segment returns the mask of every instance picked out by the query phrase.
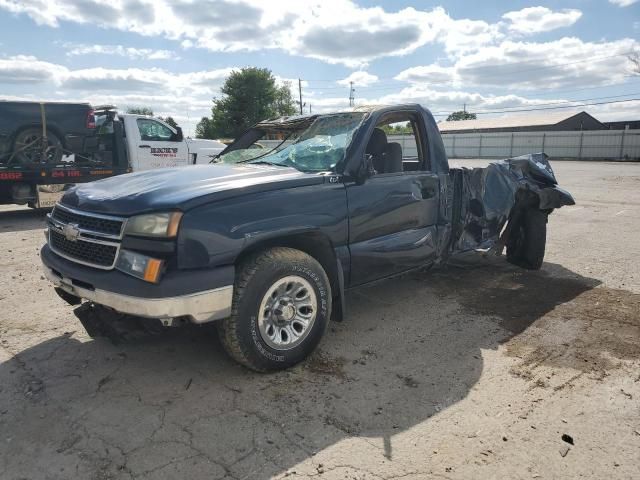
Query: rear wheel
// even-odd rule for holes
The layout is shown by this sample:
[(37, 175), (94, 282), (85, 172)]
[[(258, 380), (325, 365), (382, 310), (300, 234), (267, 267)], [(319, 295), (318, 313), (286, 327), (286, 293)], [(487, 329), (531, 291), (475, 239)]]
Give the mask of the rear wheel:
[(327, 327), (331, 311), (331, 292), (328, 278), (321, 265), (306, 253), (290, 248), (278, 247), (261, 252), (249, 258), (238, 267), (231, 317), (218, 323), (219, 334), (224, 347), (231, 357), (246, 367), (258, 371), (280, 370), (293, 366), (308, 356), (318, 345)]
[[(42, 158), (43, 145), (42, 138), (42, 128), (29, 128), (18, 133), (14, 141), (15, 158), (22, 163), (42, 163)], [(61, 160), (63, 153), (63, 149), (62, 142), (58, 136), (49, 131), (47, 134), (47, 144), (45, 154), (47, 163), (56, 163)]]
[(519, 224), (513, 231), (507, 243), (507, 260), (511, 263), (527, 269), (536, 270), (540, 269), (544, 259), (546, 243), (546, 230), (548, 214), (536, 208), (532, 208), (526, 210), (522, 215)]

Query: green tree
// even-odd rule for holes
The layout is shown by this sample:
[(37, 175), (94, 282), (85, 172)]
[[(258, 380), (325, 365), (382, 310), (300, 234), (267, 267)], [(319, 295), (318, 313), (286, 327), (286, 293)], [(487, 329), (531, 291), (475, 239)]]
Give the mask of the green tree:
[(380, 128), (388, 135), (413, 135), (413, 130), (410, 124), (407, 122), (400, 124), (392, 124), (384, 125)]
[(195, 133), (196, 138), (205, 139), (216, 139), (215, 134), (212, 128), (212, 120), (208, 117), (203, 117), (196, 126)]
[(196, 130), (196, 134), (206, 135), (201, 138), (234, 138), (252, 125), (260, 121), (280, 116), (292, 115), (297, 111), (291, 93), (289, 85), (278, 86), (275, 79), (270, 70), (265, 68), (247, 67), (232, 72), (221, 89), (222, 97), (213, 99), (212, 117), (207, 122), (201, 120)]
[(464, 111), (456, 111), (451, 114), (447, 117), (446, 121), (452, 121), (469, 120), (473, 120), (477, 119), (476, 113), (472, 113)]
[(163, 121), (169, 125), (174, 128), (177, 128), (178, 126), (177, 122), (170, 116), (168, 116), (165, 118), (164, 118), (160, 116), (159, 119)]
[(283, 82), (282, 86), (276, 88), (276, 95), (274, 104), (275, 112), (275, 116), (290, 116), (298, 113), (298, 109), (296, 106), (296, 102), (293, 98), (291, 90), (291, 82)]
[(151, 108), (143, 106), (132, 106), (127, 108), (127, 113), (130, 114), (153, 116), (153, 111)]

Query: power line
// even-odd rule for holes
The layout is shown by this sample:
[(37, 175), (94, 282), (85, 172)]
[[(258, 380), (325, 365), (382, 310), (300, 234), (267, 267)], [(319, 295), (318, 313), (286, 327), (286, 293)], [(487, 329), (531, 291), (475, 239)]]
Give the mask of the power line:
[[(640, 95), (640, 92), (634, 92), (632, 93), (617, 95), (608, 96), (596, 97), (585, 99), (558, 101), (546, 103), (541, 103), (533, 105), (534, 107), (558, 105), (566, 104), (568, 103), (585, 102), (597, 100), (601, 100), (608, 99), (625, 97), (635, 95)], [(519, 108), (517, 107), (504, 107), (507, 108)]]
[[(538, 111), (571, 108), (589, 106), (612, 104), (622, 103), (636, 101), (640, 101), (640, 98), (634, 98), (630, 99), (602, 102), (584, 103), (577, 105), (570, 105), (550, 107), (510, 110), (483, 111), (479, 111), (473, 112), (478, 115), (487, 114), (513, 113), (520, 112), (533, 112)], [(446, 115), (451, 112), (431, 112), (435, 115), (439, 116)]]
[[(566, 89), (560, 90), (556, 90), (552, 88), (536, 88), (536, 90), (550, 90), (544, 93), (538, 94), (527, 94), (528, 97), (538, 97), (546, 95), (551, 95), (557, 93), (562, 93), (583, 91), (614, 87), (616, 86), (640, 82), (640, 77), (637, 82), (630, 81), (630, 82), (625, 81), (611, 84), (581, 88), (575, 89), (577, 88)], [(622, 78), (629, 78), (636, 77), (635, 75), (627, 75)]]

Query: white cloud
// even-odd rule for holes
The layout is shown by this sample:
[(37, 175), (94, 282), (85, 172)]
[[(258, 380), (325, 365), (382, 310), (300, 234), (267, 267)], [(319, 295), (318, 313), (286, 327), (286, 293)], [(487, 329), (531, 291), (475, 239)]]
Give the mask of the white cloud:
[(505, 37), (500, 24), (490, 24), (484, 21), (465, 19), (453, 20), (441, 10), (441, 17), (439, 21), (442, 30), (438, 36), (437, 41), (443, 45), (447, 53), (454, 57), (458, 55), (470, 52), (487, 45), (494, 44)]
[(534, 89), (543, 88), (575, 87), (605, 85), (623, 82), (629, 73), (629, 61), (626, 55), (640, 45), (635, 39), (624, 39), (611, 42), (585, 42), (577, 38), (566, 37), (555, 41), (536, 43), (506, 41), (495, 47), (488, 47), (458, 60), (455, 67), (463, 82), (468, 82), (479, 85)]
[(572, 87), (607, 85), (622, 83), (629, 75), (631, 66), (627, 56), (629, 52), (640, 48), (640, 42), (633, 39), (624, 39), (611, 42), (585, 42), (577, 38), (566, 37), (559, 40), (547, 42), (519, 42), (507, 40), (497, 45), (481, 47), (475, 51), (458, 56), (451, 67), (443, 67), (437, 64), (412, 67), (399, 73), (395, 78), (413, 83), (468, 85), (488, 87), (499, 87), (503, 89), (528, 89)]
[(581, 10), (571, 9), (566, 9), (558, 11), (553, 11), (548, 8), (540, 6), (529, 7), (516, 11), (512, 11), (503, 15), (502, 18), (509, 21), (508, 29), (512, 32), (523, 35), (528, 35), (541, 32), (545, 32), (559, 28), (571, 26), (581, 18), (582, 14)]
[(408, 54), (429, 43), (441, 42), (453, 51), (475, 44), (486, 44), (499, 35), (498, 28), (481, 21), (454, 20), (440, 7), (430, 10), (418, 10), (411, 7), (389, 12), (381, 7), (362, 7), (349, 0), (328, 0), (309, 3), (296, 0), (281, 0), (276, 7), (259, 0), (156, 0), (152, 3), (145, 0), (116, 0), (106, 3), (95, 0), (0, 0), (0, 8), (16, 14), (26, 14), (39, 24), (57, 27), (63, 22), (88, 24), (107, 29), (113, 28), (149, 36), (160, 36), (180, 42), (183, 48), (201, 47), (214, 51), (252, 51), (268, 49), (281, 49), (290, 53), (354, 67), (361, 66), (374, 59), (387, 56)]
[(586, 110), (593, 115), (600, 121), (636, 120), (640, 115), (640, 101), (628, 101), (630, 102), (602, 105), (585, 107)]
[(396, 80), (405, 81), (412, 83), (418, 83), (437, 86), (440, 85), (451, 85), (457, 82), (457, 75), (455, 67), (446, 67), (436, 64), (431, 65), (411, 67), (399, 73), (395, 78)]
[(369, 73), (364, 71), (355, 71), (345, 78), (336, 82), (340, 85), (349, 86), (351, 82), (356, 86), (366, 87), (370, 85), (375, 84), (379, 80), (378, 76)]
[(152, 60), (177, 60), (180, 58), (175, 52), (168, 50), (160, 50), (145, 48), (126, 47), (121, 45), (99, 45), (95, 44), (91, 45), (83, 44), (64, 44), (68, 49), (67, 56), (100, 55), (111, 55), (125, 57), (132, 60), (139, 60), (143, 59)]
[(626, 7), (634, 4), (639, 0), (609, 0), (610, 3), (616, 5), (620, 7)]
[[(196, 47), (226, 52), (280, 49), (291, 54), (313, 58), (329, 63), (361, 68), (376, 58), (409, 54), (427, 44), (441, 44), (449, 55), (455, 56), (503, 41), (510, 34), (524, 34), (545, 31), (573, 24), (582, 14), (577, 10), (553, 11), (544, 7), (532, 7), (504, 14), (505, 22), (490, 23), (480, 20), (452, 18), (441, 6), (427, 11), (409, 7), (395, 11), (379, 7), (363, 7), (350, 0), (315, 0), (304, 2), (297, 0), (280, 0), (276, 7), (259, 0), (121, 0), (106, 3), (96, 0), (0, 0), (0, 8), (14, 13), (27, 15), (40, 24), (59, 27), (61, 22), (72, 22), (137, 33), (146, 36), (158, 36), (174, 40), (186, 49)], [(171, 52), (160, 50), (151, 52), (114, 45), (78, 46), (71, 55), (94, 53), (118, 55), (134, 58), (147, 57), (170, 58)]]
[(47, 62), (39, 61), (36, 57), (20, 55), (6, 58), (0, 58), (0, 83), (11, 84), (37, 84), (49, 81), (55, 82), (66, 74), (68, 70), (65, 67)]
[(419, 103), (424, 105), (434, 112), (460, 110), (465, 103), (469, 111), (478, 110), (499, 109), (528, 106), (562, 100), (536, 99), (530, 99), (516, 95), (485, 95), (475, 92), (470, 92), (459, 90), (450, 90), (446, 91), (434, 90), (428, 86), (412, 85), (398, 92), (386, 95), (376, 99), (372, 99), (372, 102), (384, 104), (407, 103)]

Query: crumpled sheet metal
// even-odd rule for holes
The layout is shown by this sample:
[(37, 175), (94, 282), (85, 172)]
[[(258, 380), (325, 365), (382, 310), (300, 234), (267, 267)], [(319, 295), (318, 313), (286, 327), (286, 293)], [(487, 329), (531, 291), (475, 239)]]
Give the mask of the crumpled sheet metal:
[(516, 202), (516, 193), (521, 190), (532, 192), (539, 198), (538, 208), (545, 210), (559, 208), (565, 205), (574, 205), (575, 201), (570, 194), (557, 186), (557, 180), (546, 155), (542, 153), (535, 153), (494, 162), (484, 168), (468, 168), (451, 169), (452, 175), (462, 175), (462, 199), (459, 219), (462, 218), (462, 230), (452, 246), (453, 251), (463, 251), (475, 249), (487, 249), (492, 247), (498, 239)]

